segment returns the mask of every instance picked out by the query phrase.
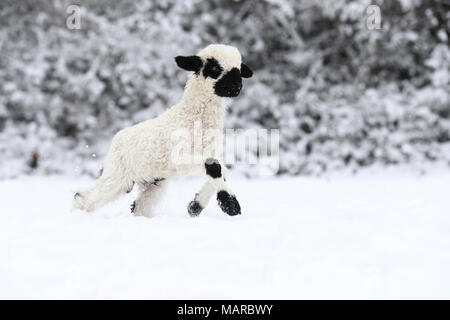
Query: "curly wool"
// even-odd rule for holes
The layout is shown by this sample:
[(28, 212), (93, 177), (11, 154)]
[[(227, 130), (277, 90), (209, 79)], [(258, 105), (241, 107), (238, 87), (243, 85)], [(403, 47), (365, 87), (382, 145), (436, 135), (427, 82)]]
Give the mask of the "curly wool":
[[(145, 121), (119, 131), (112, 140), (111, 146), (105, 160), (102, 176), (98, 179), (93, 187), (78, 191), (74, 199), (73, 208), (91, 211), (105, 204), (133, 187), (135, 182), (144, 190), (145, 181), (151, 181), (155, 179), (186, 175), (200, 174), (204, 172), (203, 162), (206, 158), (219, 155), (222, 147), (223, 120), (225, 112), (225, 99), (216, 95), (214, 91), (214, 79), (191, 73), (187, 82), (181, 101), (156, 118)], [(225, 70), (241, 67), (241, 55), (235, 47), (214, 44), (203, 49), (196, 55), (204, 61), (211, 57), (217, 59)], [(200, 152), (204, 157), (200, 162), (177, 163), (174, 159), (173, 152), (180, 144), (182, 139), (187, 140), (192, 151), (195, 147), (194, 139), (198, 125), (203, 133), (208, 131), (221, 133), (213, 135), (202, 134)], [(177, 131), (182, 133), (175, 139)]]

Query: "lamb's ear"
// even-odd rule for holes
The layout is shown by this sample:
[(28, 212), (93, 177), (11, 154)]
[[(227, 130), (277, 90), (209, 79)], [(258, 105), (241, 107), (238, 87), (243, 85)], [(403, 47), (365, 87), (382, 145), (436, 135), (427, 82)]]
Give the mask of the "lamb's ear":
[(188, 71), (199, 72), (203, 64), (203, 63), (200, 57), (196, 56), (178, 56), (174, 58), (178, 66), (183, 69)]
[(242, 63), (241, 64), (241, 76), (244, 78), (248, 78), (252, 77), (253, 73), (253, 72), (246, 64)]

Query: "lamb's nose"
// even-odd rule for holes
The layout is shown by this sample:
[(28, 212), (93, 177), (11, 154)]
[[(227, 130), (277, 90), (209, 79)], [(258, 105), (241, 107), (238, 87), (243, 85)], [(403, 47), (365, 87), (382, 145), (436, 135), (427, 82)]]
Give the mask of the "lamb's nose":
[(232, 89), (236, 91), (240, 91), (242, 87), (242, 83), (235, 83), (232, 85)]

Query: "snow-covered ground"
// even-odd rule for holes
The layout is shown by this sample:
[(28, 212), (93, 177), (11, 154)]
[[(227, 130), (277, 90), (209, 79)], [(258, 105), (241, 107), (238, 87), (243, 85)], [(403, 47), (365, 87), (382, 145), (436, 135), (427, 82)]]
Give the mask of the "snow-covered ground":
[(93, 214), (69, 212), (73, 190), (92, 181), (67, 177), (32, 177), (0, 182), (0, 298), (230, 298), (236, 299), (249, 298), (450, 298), (450, 173), (419, 176), (412, 174), (389, 175), (381, 173), (327, 178), (292, 178), (249, 180), (242, 178), (229, 179), (240, 200), (244, 215), (237, 217), (224, 216), (214, 200), (199, 218), (189, 218), (185, 207), (202, 184), (202, 180), (180, 180), (172, 184), (156, 218), (132, 217), (129, 208), (136, 191)]

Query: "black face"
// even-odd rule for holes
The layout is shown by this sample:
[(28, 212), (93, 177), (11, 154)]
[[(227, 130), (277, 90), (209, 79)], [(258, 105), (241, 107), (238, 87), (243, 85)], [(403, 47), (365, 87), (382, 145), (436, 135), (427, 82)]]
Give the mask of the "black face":
[(206, 78), (218, 79), (222, 74), (222, 76), (214, 85), (215, 94), (221, 97), (236, 97), (240, 92), (242, 88), (242, 78), (249, 78), (253, 76), (253, 71), (248, 66), (241, 62), (241, 71), (237, 68), (233, 68), (229, 71), (224, 73), (224, 70), (218, 61), (214, 58), (208, 58), (204, 64), (201, 58), (197, 56), (177, 56), (175, 59), (178, 66), (185, 70), (192, 71), (197, 75), (202, 71), (203, 76)]
[(216, 94), (221, 97), (234, 97), (238, 96), (242, 88), (242, 78), (239, 69), (233, 68), (222, 76), (222, 78), (215, 83), (214, 88)]

